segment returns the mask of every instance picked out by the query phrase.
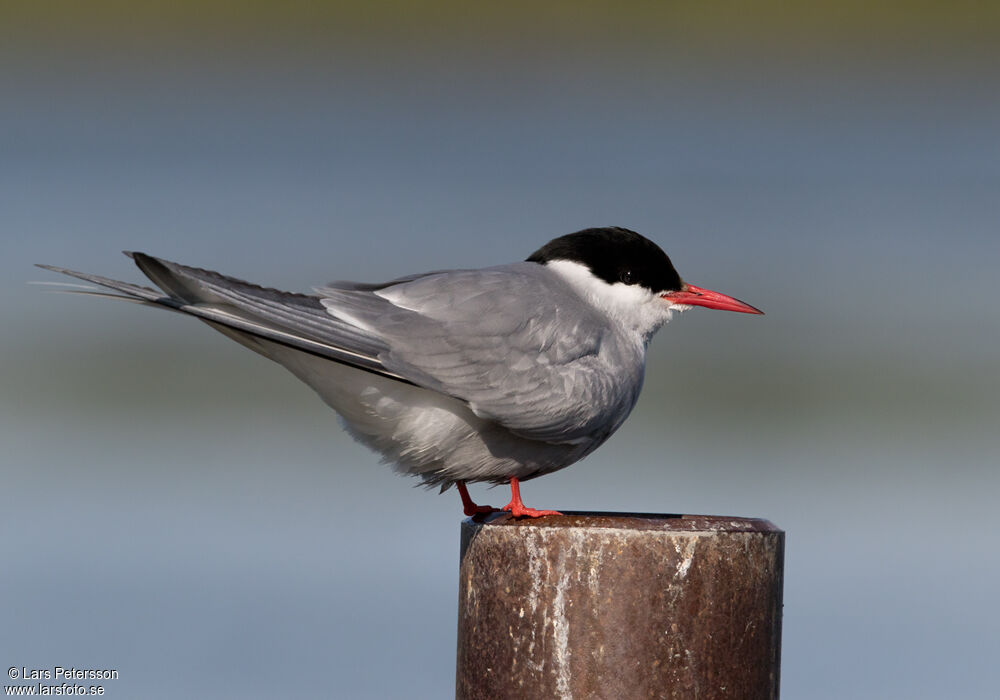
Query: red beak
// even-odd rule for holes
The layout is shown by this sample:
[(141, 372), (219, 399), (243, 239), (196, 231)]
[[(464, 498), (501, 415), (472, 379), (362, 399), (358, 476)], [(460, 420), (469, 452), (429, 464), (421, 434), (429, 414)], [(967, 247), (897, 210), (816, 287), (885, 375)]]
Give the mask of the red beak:
[(694, 285), (685, 283), (682, 290), (663, 294), (662, 298), (674, 304), (698, 306), (714, 309), (755, 314), (764, 314), (760, 310), (734, 298), (717, 292), (698, 287)]

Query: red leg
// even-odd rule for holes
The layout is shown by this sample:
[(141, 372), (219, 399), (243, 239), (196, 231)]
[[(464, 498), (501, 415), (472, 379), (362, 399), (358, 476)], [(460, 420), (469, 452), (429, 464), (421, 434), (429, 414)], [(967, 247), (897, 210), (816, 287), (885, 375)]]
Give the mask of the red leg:
[(462, 500), (464, 512), (465, 516), (473, 516), (478, 514), (498, 512), (498, 510), (487, 505), (476, 505), (472, 500), (463, 481), (457, 481), (456, 485)]
[(512, 500), (501, 510), (508, 511), (515, 517), (539, 517), (547, 515), (561, 515), (560, 512), (553, 510), (538, 510), (524, 506), (521, 500), (519, 488), (519, 480), (515, 477), (511, 477), (510, 482), (512, 494)]

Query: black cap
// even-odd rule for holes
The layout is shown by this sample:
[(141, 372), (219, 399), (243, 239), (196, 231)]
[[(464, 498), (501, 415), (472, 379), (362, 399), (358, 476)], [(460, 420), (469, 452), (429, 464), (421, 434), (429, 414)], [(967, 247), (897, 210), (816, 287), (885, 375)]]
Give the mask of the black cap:
[(620, 227), (603, 227), (586, 229), (554, 239), (528, 257), (526, 261), (544, 264), (554, 260), (565, 260), (579, 263), (588, 267), (595, 276), (610, 284), (620, 283), (643, 286), (655, 292), (665, 292), (681, 290), (682, 282), (670, 259), (658, 245), (636, 232)]

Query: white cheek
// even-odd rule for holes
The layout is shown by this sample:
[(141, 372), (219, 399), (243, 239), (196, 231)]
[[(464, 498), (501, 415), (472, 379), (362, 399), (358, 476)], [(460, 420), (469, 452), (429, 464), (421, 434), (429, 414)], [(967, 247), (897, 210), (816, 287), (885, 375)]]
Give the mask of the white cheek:
[(674, 307), (663, 303), (659, 296), (638, 285), (628, 285), (621, 283), (609, 284), (595, 277), (585, 266), (569, 261), (556, 260), (546, 264), (571, 284), (584, 299), (630, 332), (635, 332), (645, 342), (662, 324), (670, 320)]
[(610, 310), (634, 308), (651, 298), (649, 292), (635, 285), (628, 285), (621, 283), (610, 284), (594, 276), (587, 267), (579, 263), (562, 260), (554, 260), (547, 263), (547, 267), (561, 276), (596, 307)]

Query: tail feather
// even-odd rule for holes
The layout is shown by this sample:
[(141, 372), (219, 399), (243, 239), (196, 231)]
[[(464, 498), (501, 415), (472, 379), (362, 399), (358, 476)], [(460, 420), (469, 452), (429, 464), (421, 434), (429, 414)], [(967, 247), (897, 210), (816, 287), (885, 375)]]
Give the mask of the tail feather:
[[(183, 266), (140, 253), (127, 253), (162, 291), (97, 275), (49, 265), (36, 265), (41, 268), (87, 281), (118, 293), (114, 294), (97, 290), (71, 290), (70, 293), (118, 299), (166, 308), (196, 317), (217, 328), (221, 326), (253, 337), (271, 341), (287, 347), (409, 384), (414, 382), (385, 368), (377, 356), (377, 349), (372, 340), (359, 329), (352, 330), (340, 321), (329, 316), (316, 298), (261, 287), (205, 270)], [(346, 346), (334, 342), (334, 338), (351, 341)], [(324, 319), (329, 326), (324, 333)]]
[(86, 290), (72, 291), (71, 293), (85, 294), (146, 301), (159, 305), (175, 308), (181, 307), (176, 300), (166, 297), (159, 291), (149, 287), (145, 287), (92, 274), (80, 272), (51, 265), (37, 264), (37, 267), (69, 276), (120, 292), (126, 296), (110, 295), (100, 292), (94, 292)]

